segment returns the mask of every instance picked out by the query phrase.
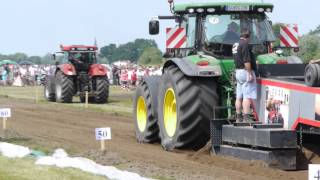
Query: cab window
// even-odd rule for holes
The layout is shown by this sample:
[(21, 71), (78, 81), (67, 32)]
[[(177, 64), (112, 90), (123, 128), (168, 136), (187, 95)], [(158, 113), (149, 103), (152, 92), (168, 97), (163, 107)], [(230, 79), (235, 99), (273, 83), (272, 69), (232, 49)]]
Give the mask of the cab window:
[(194, 47), (195, 43), (196, 31), (196, 17), (194, 16), (190, 16), (187, 21), (187, 47), (191, 48)]

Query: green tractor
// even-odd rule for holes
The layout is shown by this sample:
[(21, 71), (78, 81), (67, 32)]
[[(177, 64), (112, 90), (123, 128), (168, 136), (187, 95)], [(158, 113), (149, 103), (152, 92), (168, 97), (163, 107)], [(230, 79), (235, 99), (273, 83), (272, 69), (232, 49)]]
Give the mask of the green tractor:
[(166, 61), (163, 66), (163, 76), (156, 76), (144, 77), (136, 90), (134, 98), (134, 112), (136, 139), (142, 143), (152, 143), (161, 141), (164, 150), (181, 149), (199, 149), (207, 143), (210, 137), (210, 121), (213, 117), (226, 118), (231, 118), (232, 114), (229, 110), (223, 113), (213, 110), (222, 107), (233, 107), (234, 87), (234, 74), (233, 45), (239, 41), (241, 28), (248, 28), (251, 32), (250, 45), (259, 69), (259, 75), (270, 76), (280, 76), (303, 77), (304, 67), (301, 60), (294, 57), (286, 57), (279, 52), (273, 52), (272, 44), (276, 39), (271, 23), (266, 14), (273, 12), (273, 4), (258, 2), (228, 2), (176, 4), (169, 0), (172, 16), (159, 16), (149, 22), (149, 31), (151, 35), (159, 34), (159, 19), (169, 19), (177, 21), (177, 28), (167, 28), (167, 51), (165, 55)]

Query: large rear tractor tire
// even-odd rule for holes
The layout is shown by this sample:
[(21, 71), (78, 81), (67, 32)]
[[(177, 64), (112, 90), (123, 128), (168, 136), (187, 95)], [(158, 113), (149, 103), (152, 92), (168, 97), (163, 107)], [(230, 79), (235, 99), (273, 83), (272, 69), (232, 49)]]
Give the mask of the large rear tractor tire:
[(56, 101), (55, 88), (55, 80), (53, 76), (48, 76), (45, 78), (44, 89), (44, 97), (47, 101), (54, 102)]
[(305, 73), (305, 83), (307, 86), (314, 87), (318, 87), (320, 84), (320, 66), (317, 64), (309, 64), (306, 66)]
[(145, 143), (153, 143), (159, 141), (159, 128), (157, 122), (158, 119), (157, 114), (157, 106), (158, 84), (161, 76), (151, 76), (149, 77), (145, 77), (139, 84), (136, 89), (133, 101), (134, 111), (135, 126), (136, 138), (138, 142)]
[(96, 95), (94, 99), (94, 102), (99, 104), (103, 104), (108, 102), (109, 94), (109, 82), (107, 77), (96, 77), (96, 90), (95, 88)]
[(56, 101), (62, 103), (71, 103), (75, 90), (73, 79), (71, 76), (68, 76), (63, 73), (64, 72), (59, 71), (56, 73), (55, 82), (55, 87)]
[(166, 68), (160, 82), (159, 91), (158, 117), (159, 117), (158, 123), (160, 131), (161, 144), (165, 150), (181, 149), (183, 148), (197, 150), (204, 146), (210, 140), (210, 120), (213, 115), (213, 108), (218, 105), (218, 98), (216, 81), (214, 78), (190, 77), (185, 76), (177, 66), (171, 66)]

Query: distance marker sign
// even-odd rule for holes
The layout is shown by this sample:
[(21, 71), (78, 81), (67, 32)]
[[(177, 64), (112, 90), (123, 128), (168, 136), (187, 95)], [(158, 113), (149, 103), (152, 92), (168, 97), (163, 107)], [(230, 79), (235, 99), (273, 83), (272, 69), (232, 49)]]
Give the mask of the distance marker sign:
[(311, 180), (320, 180), (320, 164), (309, 164), (308, 173), (308, 179)]
[(111, 140), (111, 128), (109, 127), (105, 128), (96, 128), (95, 131), (96, 136), (96, 140)]
[(0, 108), (0, 118), (10, 118), (11, 116), (11, 109), (9, 108)]

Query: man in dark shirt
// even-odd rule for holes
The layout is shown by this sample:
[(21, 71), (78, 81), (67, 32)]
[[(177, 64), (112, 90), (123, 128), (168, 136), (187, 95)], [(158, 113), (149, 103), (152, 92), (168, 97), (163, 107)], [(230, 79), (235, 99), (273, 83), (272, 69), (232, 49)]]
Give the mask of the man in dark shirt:
[(239, 43), (234, 44), (233, 49), (234, 58), (236, 70), (236, 74), (237, 86), (236, 93), (237, 97), (235, 107), (236, 105), (236, 118), (239, 123), (243, 121), (250, 122), (250, 108), (251, 102), (257, 98), (257, 89), (256, 84), (255, 69), (256, 65), (251, 53), (249, 46), (249, 41), (250, 33), (248, 29), (242, 29)]
[(6, 85), (10, 80), (10, 70), (9, 63), (6, 63), (4, 66), (5, 75), (7, 76), (5, 76), (6, 78), (2, 80), (5, 80)]
[(120, 71), (116, 65), (114, 65), (112, 69), (113, 77), (113, 84), (116, 85), (120, 85), (119, 80), (120, 78), (119, 73), (120, 75)]
[(10, 73), (10, 69), (9, 64), (8, 62), (4, 67), (4, 69), (8, 75)]
[(237, 23), (233, 22), (231, 22), (228, 26), (228, 28), (225, 34), (224, 35), (223, 42), (226, 43), (233, 43), (239, 41), (239, 37), (240, 38), (238, 33), (237, 32), (238, 27)]
[(70, 54), (69, 59), (70, 62), (74, 65), (76, 70), (79, 71), (88, 71), (89, 67), (88, 57), (87, 57), (85, 53), (73, 53), (75, 54)]

